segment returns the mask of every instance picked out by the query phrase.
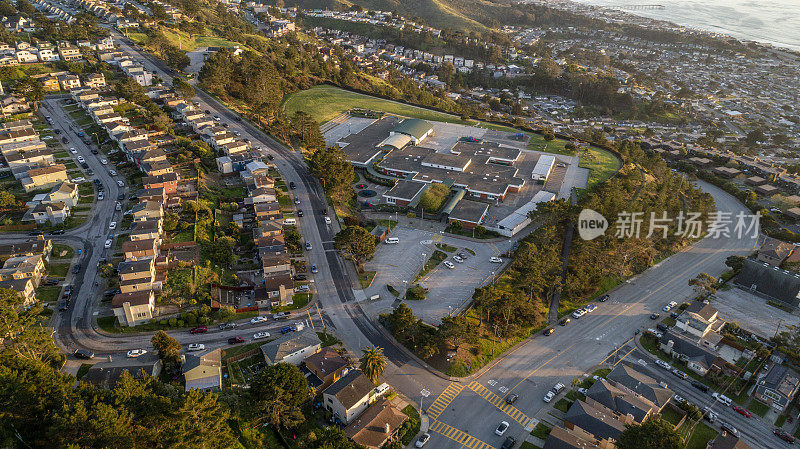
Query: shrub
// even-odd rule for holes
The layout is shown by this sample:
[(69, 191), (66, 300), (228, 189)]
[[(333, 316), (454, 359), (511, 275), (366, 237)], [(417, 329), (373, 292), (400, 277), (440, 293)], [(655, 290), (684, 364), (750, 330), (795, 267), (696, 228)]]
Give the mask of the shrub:
[(185, 325), (185, 321), (183, 320), (177, 320), (177, 327), (184, 327)]
[(169, 319), (169, 326), (172, 327), (176, 327), (177, 325), (177, 318), (174, 317)]

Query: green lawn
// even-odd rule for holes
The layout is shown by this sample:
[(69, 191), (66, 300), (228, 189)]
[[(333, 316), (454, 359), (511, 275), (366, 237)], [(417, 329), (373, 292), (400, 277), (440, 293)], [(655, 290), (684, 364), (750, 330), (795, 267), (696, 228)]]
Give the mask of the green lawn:
[(573, 403), (564, 398), (562, 398), (558, 400), (554, 406), (554, 408), (566, 414), (569, 408), (572, 404)]
[(418, 274), (414, 282), (415, 282), (422, 278), (426, 275), (443, 261), (447, 258), (447, 254), (439, 250), (435, 250)]
[(545, 425), (540, 422), (536, 426), (531, 432), (530, 432), (532, 436), (542, 439), (546, 439), (552, 429)]
[(51, 257), (54, 259), (71, 259), (74, 254), (74, 249), (68, 245), (64, 244), (59, 244), (57, 243), (52, 245), (52, 250)]
[(61, 290), (61, 286), (41, 286), (36, 289), (36, 297), (42, 302), (54, 302), (58, 300), (60, 295)]
[(330, 334), (323, 332), (316, 332), (322, 343), (322, 347), (326, 347), (341, 343), (342, 342)]
[[(701, 421), (694, 428), (693, 432), (688, 440), (686, 448), (689, 449), (706, 449), (708, 442), (715, 438), (718, 432)], [(682, 428), (687, 426), (688, 420), (682, 427)]]
[(420, 421), (420, 416), (416, 409), (415, 409), (413, 405), (407, 405), (402, 411), (409, 419), (409, 428), (403, 436), (402, 441), (403, 447), (408, 446), (419, 431), (421, 422)]
[(769, 410), (769, 406), (768, 405), (756, 400), (757, 399), (752, 399), (747, 407), (750, 411), (762, 417), (764, 417)]
[(289, 117), (299, 110), (309, 113), (318, 123), (324, 123), (347, 111), (352, 108), (363, 108), (380, 111), (403, 116), (435, 121), (464, 124), (473, 124), (469, 122), (465, 122), (456, 116), (366, 95), (352, 92), (332, 86), (315, 86), (310, 89), (290, 95), (284, 102), (284, 109)]
[(682, 416), (677, 413), (673, 408), (669, 407), (665, 407), (662, 412), (661, 418), (665, 421), (671, 423), (669, 424), (677, 425), (680, 420), (681, 420)]
[(359, 274), (359, 281), (362, 289), (370, 286), (377, 272), (375, 271), (366, 271)]
[(60, 277), (62, 278), (66, 276), (69, 270), (70, 264), (68, 263), (51, 263), (48, 268), (48, 273), (50, 277)]
[(579, 167), (590, 169), (589, 179), (587, 185), (587, 190), (592, 190), (596, 185), (604, 181), (610, 177), (619, 169), (620, 165), (619, 160), (611, 153), (605, 150), (595, 147), (590, 147), (589, 150), (579, 155), (580, 159)]
[(305, 307), (310, 301), (313, 297), (313, 293), (295, 293), (293, 297), (293, 304), (286, 306), (277, 307), (272, 310), (276, 312), (295, 310)]
[(541, 449), (541, 448), (527, 441), (523, 441), (521, 445), (520, 444), (520, 449)]

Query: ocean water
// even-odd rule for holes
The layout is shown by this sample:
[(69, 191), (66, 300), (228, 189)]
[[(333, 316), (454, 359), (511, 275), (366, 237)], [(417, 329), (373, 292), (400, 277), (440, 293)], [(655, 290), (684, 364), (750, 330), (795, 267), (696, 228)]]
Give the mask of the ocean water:
[[(572, 0), (579, 3), (620, 8), (630, 13), (654, 19), (669, 21), (683, 26), (730, 35), (736, 38), (772, 44), (776, 46), (800, 51), (800, 0)], [(666, 8), (661, 10), (651, 9), (637, 10), (625, 9), (626, 5), (660, 4)]]

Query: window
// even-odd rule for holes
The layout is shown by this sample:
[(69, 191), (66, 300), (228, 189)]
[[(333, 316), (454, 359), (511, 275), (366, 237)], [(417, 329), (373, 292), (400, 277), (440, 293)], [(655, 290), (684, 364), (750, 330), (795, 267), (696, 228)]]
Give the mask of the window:
[(761, 396), (764, 396), (774, 401), (779, 401), (781, 400), (781, 396), (771, 390), (764, 390), (764, 391)]

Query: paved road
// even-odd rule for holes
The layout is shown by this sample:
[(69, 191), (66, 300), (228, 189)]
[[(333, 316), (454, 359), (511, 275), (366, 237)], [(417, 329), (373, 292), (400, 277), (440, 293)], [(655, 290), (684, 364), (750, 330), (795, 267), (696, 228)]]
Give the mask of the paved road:
[[(686, 282), (702, 271), (717, 276), (726, 270), (724, 260), (732, 254), (745, 254), (755, 246), (755, 239), (704, 239), (686, 250), (670, 257), (611, 292), (611, 300), (599, 304), (596, 311), (572, 322), (566, 327), (556, 326), (555, 333), (549, 337), (538, 337), (506, 356), (476, 379), (482, 385), (501, 397), (513, 391), (521, 397), (514, 405), (530, 418), (545, 406), (542, 397), (557, 381), (569, 385), (571, 380), (600, 363), (612, 352), (631, 339), (636, 328), (646, 328), (653, 325), (648, 315), (673, 300), (680, 302), (688, 298), (693, 291)], [(523, 437), (523, 425), (514, 421), (490, 403), (469, 390), (465, 390), (466, 400), (458, 396), (441, 414), (437, 419), (456, 428), (470, 431), (470, 435), (495, 447), (502, 443), (502, 438), (495, 436), (493, 430), (502, 418), (513, 424), (507, 435)], [(703, 184), (703, 188), (714, 196), (719, 210), (736, 213), (745, 209), (734, 198), (714, 186)], [(462, 445), (438, 434), (433, 436), (436, 447), (457, 449)], [(749, 431), (744, 425), (739, 430), (745, 434)]]

